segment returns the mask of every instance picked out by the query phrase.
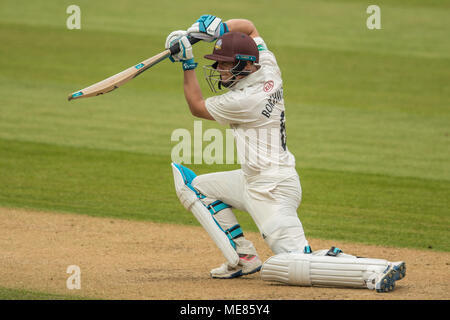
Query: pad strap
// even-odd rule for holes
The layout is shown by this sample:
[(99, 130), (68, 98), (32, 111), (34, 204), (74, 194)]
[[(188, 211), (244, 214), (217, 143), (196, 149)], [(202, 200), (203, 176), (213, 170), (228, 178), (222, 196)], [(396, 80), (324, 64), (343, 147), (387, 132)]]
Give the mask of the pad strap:
[(243, 232), (239, 224), (236, 224), (236, 225), (226, 230), (225, 231), (225, 232), (227, 236), (230, 240), (230, 241), (239, 237), (243, 236)]
[[(232, 240), (242, 236), (243, 236), (243, 232), (239, 224), (236, 225), (224, 231), (218, 222), (214, 217), (214, 215), (223, 210), (227, 208), (231, 208), (231, 206), (225, 203), (220, 200), (217, 200), (204, 207), (206, 207), (207, 208), (211, 215), (213, 219), (221, 230), (225, 233), (234, 249), (236, 249), (236, 243)], [(201, 196), (205, 197), (203, 194), (199, 193), (198, 197), (202, 200)]]
[[(239, 224), (238, 224), (226, 230), (224, 230), (224, 234), (225, 233), (234, 249), (236, 249), (236, 245), (235, 241), (232, 241), (235, 239), (243, 236), (244, 235), (242, 230)], [(220, 225), (219, 226), (221, 229)], [(217, 221), (216, 222), (217, 224)]]
[(224, 209), (228, 208), (232, 207), (231, 206), (219, 200), (217, 200), (208, 205), (207, 208), (210, 212), (213, 216), (214, 215)]

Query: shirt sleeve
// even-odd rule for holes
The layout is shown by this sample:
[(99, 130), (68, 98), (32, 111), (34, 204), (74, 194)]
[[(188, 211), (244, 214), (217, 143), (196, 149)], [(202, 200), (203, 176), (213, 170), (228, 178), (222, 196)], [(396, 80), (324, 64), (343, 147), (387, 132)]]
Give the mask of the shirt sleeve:
[(255, 120), (253, 114), (252, 110), (249, 110), (249, 105), (240, 99), (234, 96), (234, 94), (231, 90), (230, 92), (217, 96), (208, 97), (205, 101), (205, 105), (208, 111), (211, 115), (219, 124), (223, 125), (245, 123), (251, 122)]
[(262, 65), (267, 65), (269, 66), (278, 68), (278, 65), (275, 56), (268, 48), (266, 44), (262, 38), (260, 37), (256, 37), (252, 39), (255, 41), (259, 52), (259, 64)]

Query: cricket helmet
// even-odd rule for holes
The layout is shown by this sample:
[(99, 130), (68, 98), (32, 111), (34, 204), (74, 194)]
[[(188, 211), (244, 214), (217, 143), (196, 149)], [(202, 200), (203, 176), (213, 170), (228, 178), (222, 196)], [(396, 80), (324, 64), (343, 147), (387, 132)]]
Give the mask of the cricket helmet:
[[(259, 52), (255, 41), (249, 36), (240, 32), (228, 32), (221, 36), (215, 43), (213, 53), (203, 56), (207, 59), (215, 61), (215, 63), (209, 66), (205, 66), (205, 77), (212, 90), (215, 92), (215, 87), (217, 83), (220, 90), (221, 86), (230, 87), (237, 82), (236, 76), (242, 75), (245, 76), (249, 75), (251, 71), (244, 70), (248, 60), (253, 63), (259, 63)], [(236, 64), (229, 70), (233, 76), (231, 80), (226, 82), (222, 81), (218, 72), (217, 73), (218, 62), (233, 62)]]

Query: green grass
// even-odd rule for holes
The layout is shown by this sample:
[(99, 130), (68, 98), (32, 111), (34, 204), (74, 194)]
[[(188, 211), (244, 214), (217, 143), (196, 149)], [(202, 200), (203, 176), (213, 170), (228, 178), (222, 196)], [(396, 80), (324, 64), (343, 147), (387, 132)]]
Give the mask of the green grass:
[(73, 295), (65, 295), (53, 294), (42, 292), (31, 291), (27, 290), (19, 289), (4, 288), (0, 287), (0, 300), (86, 300), (90, 298)]
[[(170, 165), (170, 156), (154, 156), (129, 152), (58, 146), (47, 144), (0, 140), (0, 148), (2, 152), (0, 180), (7, 182), (5, 192), (0, 193), (0, 203), (5, 206), (35, 208), (100, 216), (173, 223), (197, 224), (194, 217), (181, 206), (173, 190), (172, 173)], [(443, 180), (432, 180), (417, 178), (402, 178), (385, 175), (354, 173), (343, 171), (306, 168), (299, 168), (303, 190), (303, 199), (300, 216), (308, 236), (405, 247), (432, 248), (446, 251), (450, 250), (446, 234), (450, 220), (446, 211), (449, 205), (448, 190), (450, 182)], [(239, 219), (245, 230), (258, 231), (248, 214), (239, 212)], [(196, 166), (198, 174), (224, 169), (222, 166)], [(227, 170), (236, 166), (226, 166)]]
[[(288, 147), (296, 158), (303, 189), (303, 198), (299, 213), (308, 237), (353, 241), (364, 243), (449, 251), (450, 145), (450, 54), (448, 1), (377, 1), (381, 9), (382, 30), (367, 30), (365, 8), (372, 3), (361, 1), (278, 1), (263, 1), (245, 14), (240, 9), (242, 1), (184, 3), (171, 1), (149, 6), (147, 1), (78, 1), (82, 14), (82, 30), (67, 30), (65, 9), (72, 1), (4, 1), (0, 5), (0, 99), (0, 206), (31, 208), (103, 216), (186, 224), (199, 224), (183, 208), (175, 195), (170, 165), (171, 133), (178, 128), (185, 128), (192, 132), (194, 118), (189, 114), (182, 90), (182, 73), (179, 65), (164, 61), (115, 92), (99, 97), (66, 102), (69, 93), (103, 79), (161, 51), (166, 35), (173, 30), (188, 27), (201, 13), (212, 12), (224, 18), (246, 17), (252, 20), (277, 58), (283, 74), (287, 119)], [(194, 165), (193, 169), (198, 173), (235, 169), (236, 165)], [(207, 63), (201, 57), (212, 49), (210, 44), (198, 43), (193, 51), (201, 66)], [(248, 214), (238, 211), (239, 219), (245, 230), (257, 231)], [(203, 128), (224, 128), (211, 121), (203, 121)], [(205, 81), (199, 79), (205, 96), (211, 96)], [(196, 73), (201, 79), (202, 71), (200, 67)]]

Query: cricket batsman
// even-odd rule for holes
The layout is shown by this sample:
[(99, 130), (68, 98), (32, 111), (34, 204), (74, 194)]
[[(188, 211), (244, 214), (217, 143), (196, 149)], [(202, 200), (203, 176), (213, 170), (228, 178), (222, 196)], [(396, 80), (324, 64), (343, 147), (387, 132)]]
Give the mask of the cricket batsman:
[[(202, 15), (190, 28), (170, 33), (166, 40), (165, 47), (178, 43), (181, 48), (180, 52), (171, 56), (172, 62), (180, 62), (184, 73), (184, 94), (191, 113), (198, 118), (217, 121), (220, 125), (229, 125), (234, 135), (237, 153), (241, 169), (231, 171), (211, 173), (197, 176), (192, 170), (180, 164), (172, 163), (176, 193), (185, 208), (191, 211), (224, 255), (226, 262), (210, 271), (211, 277), (226, 279), (239, 277), (261, 271), (262, 280), (281, 282), (292, 285), (349, 287), (374, 289), (380, 292), (393, 291), (396, 282), (405, 276), (406, 271), (405, 262), (392, 262), (382, 259), (362, 258), (346, 254), (334, 247), (328, 250), (312, 251), (296, 211), (301, 201), (301, 183), (295, 168), (295, 158), (286, 145), (286, 119), (281, 72), (274, 55), (259, 34), (253, 23), (245, 19), (232, 19), (225, 22), (213, 15)], [(213, 63), (204, 67), (205, 77), (213, 92), (226, 91), (219, 95), (204, 99), (196, 76), (193, 49), (189, 41), (191, 37), (210, 42), (215, 41), (212, 53), (204, 56)], [(274, 255), (262, 263), (252, 242), (247, 239), (231, 208), (249, 212), (262, 236)]]

